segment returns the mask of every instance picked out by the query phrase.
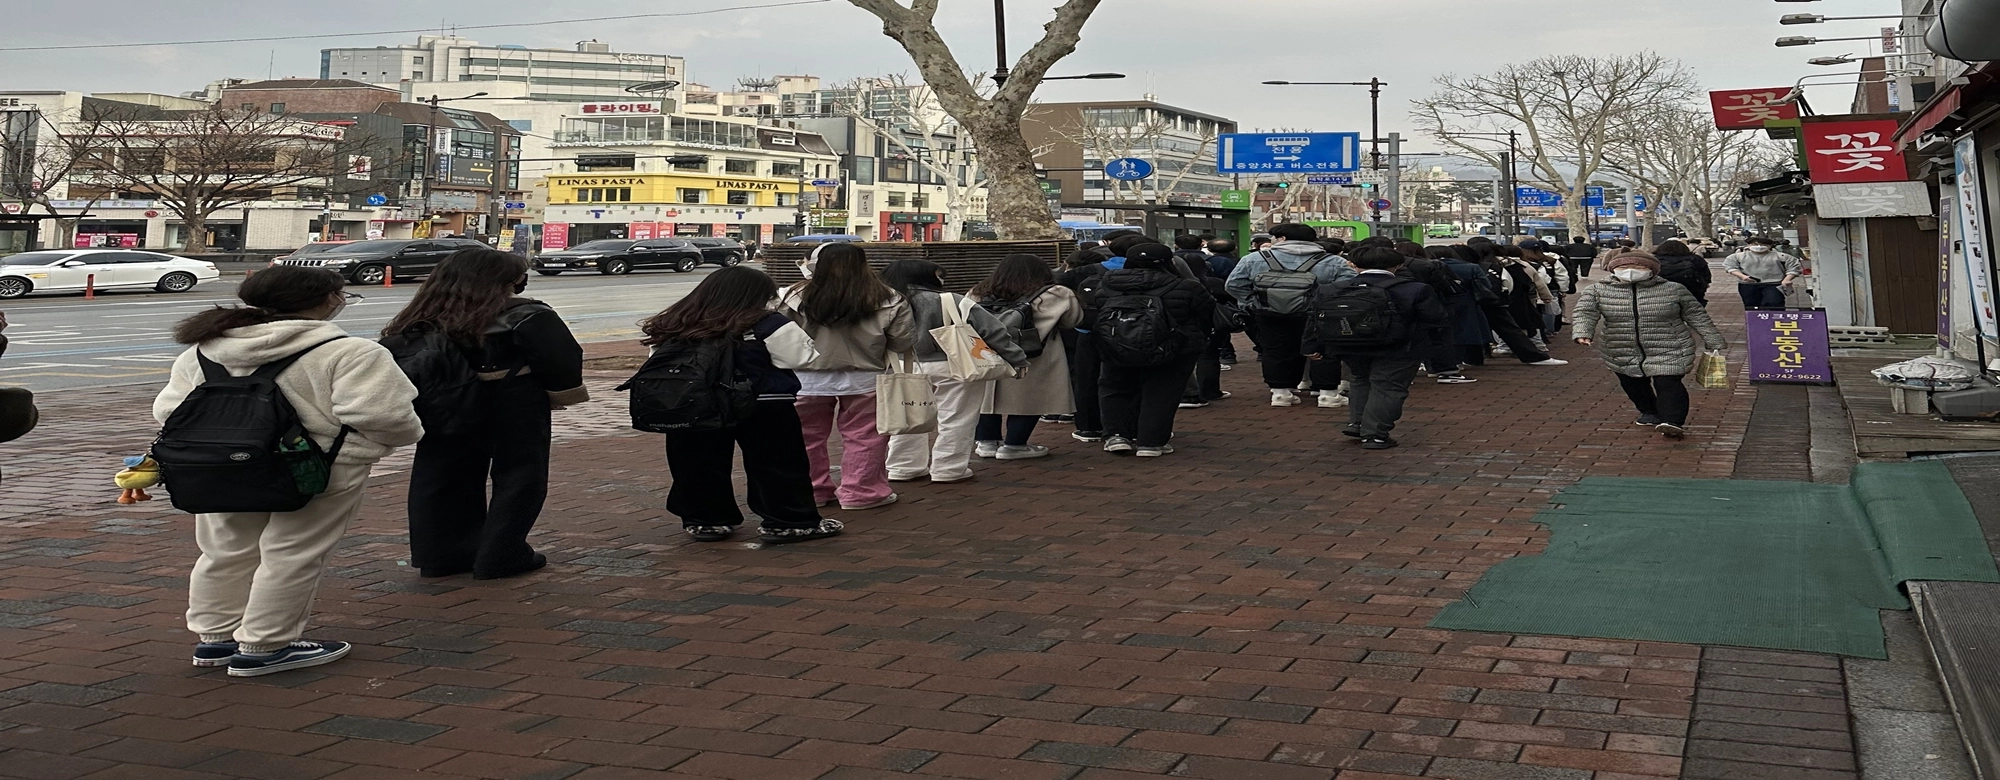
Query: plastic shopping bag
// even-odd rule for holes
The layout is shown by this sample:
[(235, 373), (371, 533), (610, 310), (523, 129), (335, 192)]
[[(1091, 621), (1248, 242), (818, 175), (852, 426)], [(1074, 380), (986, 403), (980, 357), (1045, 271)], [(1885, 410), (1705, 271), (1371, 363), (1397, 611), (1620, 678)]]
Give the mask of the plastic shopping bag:
[(903, 355), (900, 362), (892, 361), (891, 371), (877, 376), (877, 429), (880, 434), (889, 435), (930, 433), (936, 430), (938, 420), (934, 397), (933, 380), (931, 376), (914, 372), (914, 358), (909, 355)]
[(1699, 384), (1703, 389), (1727, 389), (1729, 385), (1729, 370), (1725, 354), (1719, 351), (1707, 351), (1700, 359), (1697, 369)]
[(946, 356), (947, 375), (954, 379), (965, 382), (987, 381), (1013, 376), (1013, 368), (996, 352), (989, 347), (983, 339), (967, 322), (967, 311), (973, 305), (967, 300), (954, 294), (944, 293), (941, 302), (945, 324), (941, 328), (931, 329), (930, 333)]

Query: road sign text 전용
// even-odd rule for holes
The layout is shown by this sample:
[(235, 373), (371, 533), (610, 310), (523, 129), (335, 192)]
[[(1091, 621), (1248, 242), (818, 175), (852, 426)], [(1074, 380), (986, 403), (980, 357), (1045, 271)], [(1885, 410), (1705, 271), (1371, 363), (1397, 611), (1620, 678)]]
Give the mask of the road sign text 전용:
[(1219, 136), (1217, 142), (1217, 171), (1224, 173), (1289, 172), (1347, 172), (1359, 169), (1360, 133), (1294, 133), (1290, 134), (1227, 134)]

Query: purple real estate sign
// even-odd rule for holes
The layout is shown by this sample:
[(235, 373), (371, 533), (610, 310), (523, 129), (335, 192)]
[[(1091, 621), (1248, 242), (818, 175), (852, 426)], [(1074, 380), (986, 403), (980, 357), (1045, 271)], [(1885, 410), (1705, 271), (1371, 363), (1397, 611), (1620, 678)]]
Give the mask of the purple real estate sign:
[(1775, 382), (1831, 384), (1834, 380), (1831, 370), (1828, 328), (1824, 310), (1754, 310), (1745, 312), (1749, 361), (1749, 379), (1754, 382)]

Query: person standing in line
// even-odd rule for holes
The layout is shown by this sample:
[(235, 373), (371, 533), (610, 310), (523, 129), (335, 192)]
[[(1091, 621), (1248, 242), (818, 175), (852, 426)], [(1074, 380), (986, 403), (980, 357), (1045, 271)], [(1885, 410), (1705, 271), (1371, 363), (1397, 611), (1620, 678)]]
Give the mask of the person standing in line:
[[(1225, 239), (1216, 239), (1208, 242), (1207, 248), (1209, 253), (1208, 263), (1210, 276), (1218, 280), (1228, 280), (1238, 262), (1236, 242)], [(1217, 339), (1219, 348), (1218, 369), (1224, 371), (1232, 370), (1238, 359), (1232, 335), (1228, 333), (1219, 333)], [(1228, 303), (1232, 308), (1236, 308), (1237, 303), (1232, 297)]]
[(1005, 258), (987, 278), (969, 292), (969, 297), (990, 312), (996, 307), (1025, 309), (1028, 329), (1019, 343), (1026, 354), (1028, 343), (1040, 344), (1040, 354), (1029, 357), (1023, 376), (989, 382), (975, 434), (975, 455), (1007, 461), (1048, 456), (1049, 447), (1028, 443), (1042, 416), (1073, 413), (1074, 407), (1066, 343), (1058, 334), (1073, 329), (1082, 321), (1082, 308), (1072, 291), (1055, 283), (1054, 274), (1040, 257), (1030, 254), (1012, 254)]
[[(1436, 263), (1458, 283), (1455, 290), (1444, 297), (1448, 318), (1448, 332), (1435, 349), (1442, 355), (1437, 361), (1460, 366), (1484, 364), (1487, 345), (1492, 332), (1476, 299), (1479, 294), (1491, 295), (1491, 278), (1479, 266), (1462, 259), (1454, 246), (1430, 246), (1425, 248), (1425, 255)], [(1440, 385), (1477, 382), (1461, 373), (1452, 382), (1448, 376), (1437, 377)]]
[(411, 472), (408, 502), (412, 563), (424, 577), (441, 577), (470, 572), (477, 579), (503, 578), (541, 569), (547, 560), (526, 542), (547, 497), (553, 410), (589, 401), (582, 379), (582, 349), (556, 311), (536, 300), (518, 296), (528, 286), (527, 265), (520, 257), (494, 250), (474, 249), (457, 252), (441, 261), (408, 304), (383, 329), (385, 343), (428, 329), (445, 335), (479, 375), (471, 408), (460, 411), (475, 421), (450, 436), (434, 432), (419, 443)]
[[(1366, 307), (1371, 299), (1381, 305), (1373, 314), (1385, 323), (1385, 333), (1369, 343), (1347, 342), (1341, 333), (1329, 332), (1319, 317), (1309, 327), (1303, 347), (1316, 356), (1334, 357), (1345, 362), (1350, 383), (1350, 422), (1341, 433), (1359, 439), (1364, 449), (1377, 450), (1393, 448), (1400, 444), (1389, 435), (1399, 421), (1413, 381), (1430, 346), (1432, 334), (1444, 326), (1449, 315), (1429, 285), (1397, 275), (1406, 260), (1401, 253), (1383, 246), (1366, 246), (1351, 254), (1351, 262), (1361, 270), (1357, 276), (1337, 284), (1321, 295), (1321, 312), (1335, 311), (1329, 304)], [(1375, 288), (1383, 298), (1374, 298), (1356, 288)]]
[(1670, 239), (1661, 243), (1654, 254), (1661, 266), (1660, 277), (1686, 287), (1705, 307), (1707, 303), (1707, 291), (1712, 284), (1713, 276), (1707, 260), (1697, 254), (1682, 241)]
[(1454, 342), (1452, 300), (1463, 298), (1469, 303), (1470, 298), (1458, 277), (1442, 262), (1431, 255), (1424, 246), (1410, 241), (1399, 241), (1394, 246), (1396, 251), (1404, 257), (1404, 265), (1396, 271), (1398, 276), (1424, 283), (1431, 288), (1436, 299), (1446, 310), (1446, 320), (1424, 338), (1422, 359), (1430, 375), (1439, 384), (1469, 384), (1479, 381), (1463, 374), (1458, 349)]
[(797, 324), (772, 308), (779, 290), (768, 275), (748, 265), (718, 269), (703, 279), (687, 297), (641, 323), (645, 345), (654, 349), (726, 340), (732, 345), (731, 361), (737, 374), (747, 381), (756, 394), (755, 411), (732, 428), (676, 431), (665, 434), (665, 450), (672, 481), (666, 509), (681, 520), (685, 531), (697, 542), (726, 541), (743, 521), (731, 479), (736, 451), (741, 451), (750, 511), (760, 517), (760, 539), (765, 545), (787, 544), (834, 536), (845, 530), (841, 521), (821, 517), (815, 502), (810, 465), (795, 398), (801, 386), (795, 370), (811, 363), (817, 354), (810, 336)]
[(1568, 271), (1569, 283), (1568, 294), (1577, 294), (1579, 281), (1589, 276), (1598, 251), (1586, 236), (1578, 235), (1573, 237), (1571, 242), (1561, 248), (1562, 262)]
[(372, 464), (400, 447), (416, 443), (424, 432), (412, 404), (418, 393), (387, 349), (365, 338), (352, 338), (331, 322), (346, 306), (345, 280), (322, 269), (276, 265), (244, 280), (236, 293), (246, 306), (208, 309), (183, 320), (173, 329), (176, 342), (190, 346), (173, 364), (168, 383), (152, 404), (155, 418), (164, 425), (204, 379), (208, 363), (233, 376), (246, 376), (267, 364), (295, 358), (274, 380), (308, 435), (322, 447), (337, 447), (325, 490), (297, 511), (197, 514), (193, 520), (200, 555), (191, 572), (185, 625), (199, 637), (191, 662), (198, 667), (228, 666), (230, 676), (254, 676), (330, 663), (349, 653), (349, 643), (303, 639), (317, 588), (337, 544), (359, 510)]
[(974, 440), (980, 412), (991, 380), (966, 382), (947, 377), (947, 356), (930, 332), (945, 325), (944, 305), (955, 305), (960, 320), (968, 324), (986, 344), (1018, 373), (1029, 365), (1026, 357), (1004, 325), (991, 314), (964, 297), (945, 293), (944, 269), (934, 262), (923, 260), (899, 260), (891, 263), (882, 271), (882, 279), (906, 299), (914, 315), (916, 370), (933, 377), (935, 407), (939, 418), (934, 445), (930, 434), (901, 434), (890, 437), (887, 475), (892, 482), (913, 481), (928, 476), (933, 484), (959, 483), (975, 476), (969, 465), (975, 453)]
[[(885, 506), (898, 500), (886, 477), (888, 438), (877, 431), (876, 377), (887, 370), (897, 355), (910, 353), (914, 346), (914, 321), (910, 306), (870, 268), (864, 249), (849, 243), (827, 243), (815, 248), (799, 269), (807, 280), (780, 293), (780, 310), (806, 330), (815, 346), (818, 357), (794, 372), (802, 385), (796, 402), (810, 463), (815, 501), (821, 506), (837, 503), (842, 510), (857, 511)], [(841, 483), (837, 486), (832, 481), (828, 444), (837, 427), (842, 445)]]
[(1078, 340), (1071, 359), (1072, 385), (1075, 406), (1073, 439), (1081, 442), (1094, 443), (1103, 441), (1103, 423), (1099, 398), (1099, 383), (1102, 365), (1098, 357), (1095, 343), (1090, 337), (1090, 325), (1097, 315), (1092, 294), (1105, 274), (1125, 267), (1124, 249), (1148, 241), (1142, 236), (1130, 231), (1119, 231), (1111, 243), (1092, 250), (1088, 257), (1081, 250), (1068, 261), (1068, 269), (1058, 279), (1058, 283), (1072, 291), (1083, 308), (1083, 319), (1076, 329)]
[[(1502, 291), (1502, 280), (1494, 271), (1498, 264), (1497, 245), (1479, 236), (1465, 244), (1453, 247), (1467, 263), (1471, 264), (1485, 276), (1486, 284), (1483, 288), (1475, 288), (1475, 301), (1492, 332), (1505, 347), (1503, 351), (1525, 364), (1539, 366), (1567, 366), (1568, 361), (1557, 359), (1537, 346), (1527, 331), (1528, 327), (1538, 327), (1538, 321), (1525, 327), (1516, 321), (1507, 297)], [(1469, 361), (1476, 365), (1483, 365), (1484, 351), (1482, 346), (1479, 361)]]
[(1776, 251), (1776, 241), (1763, 237), (1755, 237), (1748, 240), (1744, 250), (1730, 255), (1724, 262), (1724, 272), (1739, 279), (1738, 292), (1746, 309), (1783, 309), (1786, 305), (1786, 297), (1792, 290), (1793, 283), (1802, 273), (1802, 263), (1797, 257)]
[[(1147, 308), (1164, 315), (1163, 327), (1142, 329), (1159, 344), (1123, 344), (1121, 332), (1106, 331), (1106, 321), (1095, 322), (1092, 335), (1104, 360), (1100, 389), (1105, 425), (1104, 452), (1117, 454), (1132, 453), (1139, 457), (1159, 457), (1174, 452), (1170, 442), (1178, 404), (1199, 355), (1210, 341), (1214, 315), (1212, 294), (1200, 282), (1180, 277), (1171, 271), (1172, 250), (1155, 242), (1127, 248), (1125, 268), (1105, 274), (1095, 302), (1104, 321), (1136, 310), (1116, 305), (1134, 299), (1155, 299)], [(1134, 363), (1118, 357), (1138, 351), (1133, 348), (1159, 347), (1159, 362)]]
[[(1320, 245), (1315, 229), (1295, 222), (1276, 225), (1271, 233), (1279, 242), (1241, 258), (1226, 283), (1226, 291), (1241, 304), (1254, 323), (1253, 337), (1259, 348), (1264, 380), (1271, 393), (1272, 407), (1296, 406), (1300, 401), (1295, 391), (1306, 376), (1309, 363), (1300, 349), (1308, 313), (1299, 302), (1309, 303), (1316, 287), (1329, 286), (1356, 274), (1346, 261)], [(1338, 362), (1320, 361), (1309, 386), (1317, 391), (1320, 408), (1335, 408), (1346, 405), (1346, 399), (1337, 392), (1340, 379)], [(1289, 284), (1288, 276), (1310, 277), (1310, 283), (1302, 287)]]
[(1553, 300), (1553, 296), (1538, 271), (1526, 262), (1526, 251), (1520, 246), (1495, 246), (1491, 269), (1500, 283), (1500, 289), (1513, 320), (1528, 334), (1536, 349), (1543, 352), (1547, 351), (1544, 310), (1546, 305)]
[(1694, 368), (1697, 353), (1694, 337), (1698, 333), (1707, 350), (1720, 351), (1729, 348), (1704, 306), (1684, 286), (1659, 278), (1659, 262), (1651, 255), (1634, 249), (1612, 259), (1608, 268), (1612, 275), (1584, 289), (1575, 307), (1573, 334), (1577, 343), (1596, 346), (1607, 367), (1617, 375), (1620, 385), (1639, 413), (1637, 425), (1652, 427), (1671, 440), (1684, 437), (1691, 400), (1682, 378)]

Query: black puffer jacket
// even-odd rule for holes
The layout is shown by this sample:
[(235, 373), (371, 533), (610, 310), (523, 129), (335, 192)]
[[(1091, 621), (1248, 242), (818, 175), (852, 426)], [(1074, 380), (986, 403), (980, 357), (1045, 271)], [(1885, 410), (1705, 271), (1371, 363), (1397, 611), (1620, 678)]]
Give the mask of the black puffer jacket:
[[(1098, 285), (1097, 298), (1091, 308), (1098, 311), (1107, 300), (1122, 295), (1158, 293), (1162, 300), (1168, 317), (1183, 337), (1180, 353), (1184, 355), (1197, 355), (1209, 345), (1213, 326), (1215, 299), (1209, 289), (1200, 282), (1182, 278), (1170, 272), (1152, 268), (1134, 269), (1127, 268), (1108, 272)], [(1094, 323), (1085, 322), (1086, 328)]]
[(1657, 259), (1661, 267), (1659, 274), (1661, 278), (1680, 284), (1688, 289), (1700, 301), (1705, 305), (1707, 301), (1707, 292), (1712, 283), (1712, 272), (1706, 259), (1693, 255), (1659, 255)]

